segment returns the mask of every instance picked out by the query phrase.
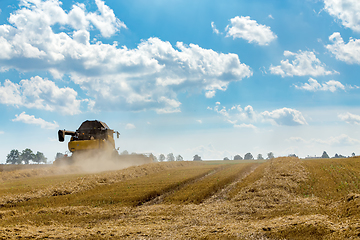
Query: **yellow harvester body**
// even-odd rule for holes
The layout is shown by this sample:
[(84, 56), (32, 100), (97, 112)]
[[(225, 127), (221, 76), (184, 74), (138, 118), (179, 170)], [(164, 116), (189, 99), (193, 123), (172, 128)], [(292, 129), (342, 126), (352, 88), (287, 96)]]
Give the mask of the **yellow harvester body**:
[(112, 136), (108, 135), (106, 139), (100, 139), (80, 140), (74, 140), (73, 137), (71, 139), (68, 144), (68, 148), (70, 152), (75, 152), (87, 150), (97, 150), (95, 149), (104, 150), (114, 150), (115, 148), (115, 142)]
[(103, 122), (95, 120), (91, 121), (87, 120), (88, 121), (83, 122), (79, 128), (75, 132), (71, 131), (61, 130), (58, 131), (59, 141), (63, 142), (65, 138), (65, 135), (71, 135), (71, 138), (68, 144), (69, 151), (73, 153), (86, 151), (91, 150), (100, 150), (111, 151), (115, 150), (115, 142), (112, 134), (116, 133), (119, 137), (119, 133), (111, 129)]

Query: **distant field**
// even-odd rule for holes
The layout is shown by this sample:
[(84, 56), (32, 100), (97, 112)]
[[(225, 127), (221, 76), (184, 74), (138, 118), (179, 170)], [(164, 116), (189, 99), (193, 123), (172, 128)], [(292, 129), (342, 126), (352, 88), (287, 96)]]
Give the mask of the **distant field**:
[(21, 164), (19, 165), (15, 164), (0, 164), (0, 172), (7, 171), (23, 170), (26, 169), (37, 169), (47, 167), (50, 165), (44, 164)]
[(349, 193), (360, 193), (360, 158), (348, 158), (346, 159), (319, 159), (308, 161), (304, 161), (303, 164), (310, 173), (309, 181), (301, 185), (301, 193), (305, 196), (314, 196), (331, 200), (339, 200)]
[(346, 239), (360, 237), (360, 158), (301, 160), (294, 158), (280, 158), (269, 161), (243, 161), (162, 162), (136, 166), (120, 170), (95, 173), (86, 173), (74, 168), (58, 168), (51, 166), (44, 168), (16, 170), (0, 172), (0, 239), (15, 238), (102, 239), (117, 238), (134, 239), (156, 239), (160, 238), (179, 239), (199, 238), (208, 239), (225, 238), (234, 239)]

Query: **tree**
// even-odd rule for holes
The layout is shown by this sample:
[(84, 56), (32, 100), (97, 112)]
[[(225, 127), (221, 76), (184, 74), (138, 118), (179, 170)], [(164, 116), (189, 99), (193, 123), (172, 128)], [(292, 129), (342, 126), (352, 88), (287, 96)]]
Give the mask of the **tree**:
[(262, 155), (263, 154), (258, 154), (257, 156), (257, 160), (263, 160), (264, 159)]
[(333, 158), (346, 158), (346, 156), (340, 155), (342, 154), (338, 155), (337, 152)]
[(125, 151), (121, 152), (121, 155), (129, 155), (128, 151), (127, 150), (123, 150)]
[(295, 154), (290, 154), (287, 156), (292, 157), (298, 158), (299, 157)]
[(243, 158), (239, 155), (235, 155), (234, 158), (234, 160), (242, 160)]
[(165, 160), (165, 155), (164, 154), (160, 154), (159, 157), (159, 161), (162, 162)]
[(226, 157), (222, 160), (230, 160), (228, 159), (230, 158)]
[(168, 160), (166, 161), (172, 162), (170, 161), (175, 161), (175, 157), (174, 157), (173, 153), (169, 153), (166, 158)]
[(33, 160), (34, 162), (41, 163), (46, 163), (47, 161), (47, 159), (44, 155), (44, 154), (38, 151), (37, 152), (34, 159)]
[(354, 152), (350, 155), (353, 157), (355, 157), (356, 156)]
[(267, 155), (267, 159), (273, 159), (274, 158), (274, 154), (271, 152), (270, 151)]
[(20, 154), (18, 150), (14, 149), (12, 150), (11, 150), (9, 154), (7, 156), (6, 163), (9, 164), (21, 164)]
[(55, 157), (55, 160), (59, 159), (64, 157), (64, 155), (65, 154), (61, 153), (58, 152)]
[(31, 149), (27, 148), (24, 150), (23, 150), (20, 156), (21, 162), (24, 161), (25, 164), (29, 164), (29, 162), (34, 160), (35, 159), (35, 155), (32, 151)]
[(202, 161), (200, 156), (197, 155), (197, 154), (193, 157), (193, 161)]
[(180, 155), (179, 154), (176, 158), (176, 161), (183, 161), (183, 157)]
[(329, 156), (326, 151), (324, 151), (321, 157), (322, 158), (329, 158)]
[(246, 153), (244, 157), (245, 160), (253, 160), (254, 159), (251, 153)]

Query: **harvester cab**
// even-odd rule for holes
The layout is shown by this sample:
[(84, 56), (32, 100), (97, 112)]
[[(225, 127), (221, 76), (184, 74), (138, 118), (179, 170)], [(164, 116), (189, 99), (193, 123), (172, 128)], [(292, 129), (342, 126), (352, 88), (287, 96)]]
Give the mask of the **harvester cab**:
[(113, 136), (114, 133), (116, 133), (119, 139), (120, 133), (109, 128), (106, 123), (99, 121), (95, 120), (91, 121), (87, 120), (88, 121), (83, 122), (79, 128), (75, 131), (59, 130), (58, 133), (58, 137), (60, 142), (64, 142), (66, 134), (71, 136), (70, 142), (69, 140), (68, 147), (69, 151), (73, 153), (86, 151), (93, 150), (115, 150), (115, 142)]

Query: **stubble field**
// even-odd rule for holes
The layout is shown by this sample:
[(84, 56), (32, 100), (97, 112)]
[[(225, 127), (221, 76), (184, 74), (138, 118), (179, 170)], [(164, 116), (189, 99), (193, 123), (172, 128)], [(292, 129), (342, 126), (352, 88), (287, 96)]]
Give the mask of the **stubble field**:
[(76, 167), (65, 168), (50, 166), (19, 170), (10, 169), (0, 172), (0, 239), (40, 238), (61, 239), (108, 239), (112, 238), (131, 239), (188, 239), (193, 238), (210, 239), (360, 239), (360, 158), (326, 159), (302, 160), (295, 158), (281, 158), (265, 161), (219, 161), (154, 163), (117, 170), (97, 173), (87, 173)]

